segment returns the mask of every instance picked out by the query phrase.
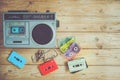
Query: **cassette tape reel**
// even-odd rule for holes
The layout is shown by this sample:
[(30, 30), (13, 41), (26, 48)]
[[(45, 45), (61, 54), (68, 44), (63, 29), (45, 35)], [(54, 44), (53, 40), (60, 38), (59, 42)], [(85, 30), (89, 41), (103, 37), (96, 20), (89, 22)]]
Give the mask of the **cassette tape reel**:
[(3, 25), (4, 39), (4, 43), (5, 47), (20, 48), (54, 48), (56, 44), (56, 28), (58, 25), (59, 24), (57, 20), (56, 19), (56, 13), (48, 12), (41, 13), (31, 12), (7, 12), (3, 14)]

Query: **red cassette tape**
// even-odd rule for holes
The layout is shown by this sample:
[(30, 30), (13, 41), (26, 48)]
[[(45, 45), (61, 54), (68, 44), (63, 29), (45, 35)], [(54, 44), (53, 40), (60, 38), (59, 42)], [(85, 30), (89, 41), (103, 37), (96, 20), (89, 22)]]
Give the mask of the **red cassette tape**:
[(39, 65), (39, 67), (38, 67), (42, 75), (45, 75), (56, 70), (57, 68), (58, 70), (58, 67), (55, 61), (54, 60), (53, 58), (52, 60), (50, 60), (44, 63)]

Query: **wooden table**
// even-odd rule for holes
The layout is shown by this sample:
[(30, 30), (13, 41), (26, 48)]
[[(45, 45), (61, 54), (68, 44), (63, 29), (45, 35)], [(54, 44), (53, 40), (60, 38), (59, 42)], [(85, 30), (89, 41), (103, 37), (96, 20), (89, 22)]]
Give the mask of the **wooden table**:
[[(119, 80), (120, 78), (120, 1), (118, 0), (0, 0), (0, 80)], [(60, 26), (57, 30), (57, 40), (59, 40), (65, 37), (71, 36), (75, 36), (76, 40), (76, 41), (81, 47), (82, 48), (79, 54), (77, 54), (76, 58), (84, 57), (87, 61), (88, 65), (88, 69), (72, 74), (68, 71), (68, 68), (66, 64), (67, 60), (61, 55), (59, 53), (59, 56), (55, 58), (56, 63), (57, 62), (59, 69), (45, 76), (41, 76), (39, 71), (37, 67), (41, 62), (36, 63), (32, 63), (31, 58), (32, 55), (40, 49), (25, 49), (5, 48), (3, 45), (3, 41), (2, 20), (2, 13), (7, 11), (9, 10), (27, 10), (31, 11), (46, 12), (44, 11), (49, 10), (52, 12), (56, 12), (58, 20), (60, 20)], [(27, 63), (23, 69), (19, 69), (7, 61), (7, 58), (12, 50), (16, 51), (26, 58), (28, 62)]]

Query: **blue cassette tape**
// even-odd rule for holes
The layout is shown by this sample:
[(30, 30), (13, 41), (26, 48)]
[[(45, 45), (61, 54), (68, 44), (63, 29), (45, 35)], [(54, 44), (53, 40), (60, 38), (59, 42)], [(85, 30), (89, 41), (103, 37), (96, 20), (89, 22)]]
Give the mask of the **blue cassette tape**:
[(8, 58), (9, 59), (7, 60), (16, 66), (21, 69), (22, 68), (23, 68), (27, 61), (26, 59), (16, 52), (14, 51), (13, 50)]
[(25, 32), (25, 27), (23, 26), (12, 26), (11, 29), (11, 34), (24, 34)]

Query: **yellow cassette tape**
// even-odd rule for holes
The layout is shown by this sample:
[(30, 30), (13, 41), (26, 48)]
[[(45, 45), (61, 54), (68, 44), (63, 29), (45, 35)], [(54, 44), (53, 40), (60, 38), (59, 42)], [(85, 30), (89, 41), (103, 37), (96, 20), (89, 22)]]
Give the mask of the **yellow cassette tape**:
[(71, 39), (61, 46), (60, 49), (62, 53), (65, 53), (69, 47), (74, 41), (75, 43), (75, 38), (71, 38)]

